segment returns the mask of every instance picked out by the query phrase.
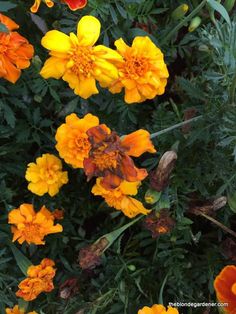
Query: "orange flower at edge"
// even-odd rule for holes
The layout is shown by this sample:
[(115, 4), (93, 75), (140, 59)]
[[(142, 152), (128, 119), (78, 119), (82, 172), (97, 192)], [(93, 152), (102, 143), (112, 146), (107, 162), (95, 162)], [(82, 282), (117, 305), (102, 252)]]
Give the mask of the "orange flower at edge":
[[(62, 2), (64, 2), (68, 5), (70, 9), (74, 11), (80, 9), (84, 8), (87, 4), (87, 0), (62, 0)], [(35, 0), (34, 3), (30, 9), (32, 13), (36, 13), (37, 12), (42, 1), (43, 0)], [(52, 8), (54, 6), (54, 2), (51, 0), (44, 0), (44, 1), (49, 8)]]
[(225, 267), (224, 267), (220, 274), (215, 278), (214, 285), (218, 301), (222, 303), (228, 303), (228, 306), (224, 308), (226, 314), (236, 314), (236, 266), (234, 265), (229, 265)]
[(91, 114), (86, 114), (81, 120), (74, 112), (66, 117), (66, 122), (64, 123), (57, 129), (55, 137), (56, 141), (57, 141), (56, 148), (58, 150), (60, 157), (64, 159), (66, 163), (70, 164), (74, 168), (83, 168), (83, 164), (84, 158), (88, 158), (90, 148), (91, 146), (89, 142), (87, 132), (89, 128), (99, 125), (99, 119), (95, 116)]
[(43, 259), (39, 265), (33, 266), (33, 265), (28, 268), (27, 273), (28, 277), (22, 281), (21, 281), (19, 285), (18, 284), (19, 289), (16, 293), (16, 296), (23, 298), (26, 301), (31, 301), (37, 298), (38, 295), (43, 292), (49, 292), (53, 290), (54, 289), (53, 280), (56, 270), (53, 268), (55, 264), (51, 259), (46, 258), (44, 259)]
[(151, 308), (146, 306), (139, 310), (138, 313), (139, 314), (179, 314), (178, 310), (175, 308), (171, 308), (173, 307), (168, 306), (167, 311), (166, 309), (163, 305), (159, 304), (154, 304)]
[(9, 32), (5, 33), (1, 32), (0, 35), (0, 79), (1, 77), (14, 84), (19, 78), (21, 74), (21, 70), (30, 67), (30, 61), (28, 61), (32, 58), (34, 51), (33, 46), (29, 44), (26, 38), (25, 38), (18, 33), (13, 31), (14, 30), (19, 28), (18, 24), (17, 24), (9, 18), (0, 13), (0, 22), (4, 24), (8, 28)]
[(132, 133), (121, 138), (114, 132), (112, 132), (105, 124), (90, 128), (87, 132), (91, 146), (89, 157), (84, 159), (84, 168), (85, 172), (88, 177), (88, 180), (94, 176), (102, 177), (101, 184), (105, 189), (113, 189), (119, 186), (123, 179), (129, 182), (134, 182), (143, 180), (147, 175), (146, 169), (140, 169), (136, 168), (132, 159), (130, 156), (138, 157), (145, 152), (155, 153), (156, 151), (150, 139), (150, 134), (145, 130), (139, 130)]
[(25, 240), (28, 244), (32, 243), (38, 245), (45, 244), (44, 237), (49, 234), (61, 232), (63, 231), (62, 225), (58, 224), (54, 225), (54, 218), (53, 213), (51, 213), (44, 205), (37, 213), (35, 212), (32, 204), (22, 204), (18, 209), (14, 209), (10, 212), (8, 216), (9, 220), (9, 223), (15, 225), (10, 228), (13, 234), (13, 242), (18, 241), (21, 245)]
[(132, 182), (122, 181), (120, 185), (116, 188), (111, 190), (106, 190), (101, 184), (101, 178), (97, 178), (96, 183), (91, 190), (94, 195), (99, 195), (103, 197), (108, 205), (118, 210), (121, 210), (124, 214), (130, 218), (137, 216), (138, 214), (142, 214), (147, 215), (150, 211), (145, 208), (141, 202), (130, 196), (131, 195), (136, 195), (138, 192), (138, 188), (141, 182)]
[[(14, 308), (11, 309), (9, 308), (4, 309), (6, 310), (6, 314), (26, 314), (24, 309), (20, 309), (18, 305), (15, 305)], [(28, 314), (37, 314), (37, 312), (33, 311), (31, 312), (26, 313)]]

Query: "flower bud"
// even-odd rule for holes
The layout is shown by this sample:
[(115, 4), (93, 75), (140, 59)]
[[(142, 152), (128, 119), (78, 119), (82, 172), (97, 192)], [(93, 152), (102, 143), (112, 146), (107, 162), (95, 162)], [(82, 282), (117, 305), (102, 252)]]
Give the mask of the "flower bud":
[(127, 268), (131, 271), (135, 271), (136, 269), (135, 265), (128, 265)]
[(152, 189), (148, 189), (145, 194), (145, 201), (147, 204), (151, 204), (151, 205), (156, 203), (160, 198), (161, 194), (161, 192), (158, 192)]
[(190, 7), (186, 4), (182, 4), (176, 8), (172, 13), (171, 16), (174, 20), (178, 20), (184, 17), (184, 15), (188, 12), (189, 8)]
[(201, 18), (198, 16), (197, 16), (193, 18), (190, 23), (188, 30), (189, 32), (193, 32), (195, 30), (200, 26), (201, 22)]

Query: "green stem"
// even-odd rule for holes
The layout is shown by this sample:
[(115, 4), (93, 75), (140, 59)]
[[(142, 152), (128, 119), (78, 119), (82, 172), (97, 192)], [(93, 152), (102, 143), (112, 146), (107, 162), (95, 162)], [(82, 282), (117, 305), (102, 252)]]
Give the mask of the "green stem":
[(170, 40), (174, 34), (185, 25), (185, 23), (189, 22), (195, 15), (197, 15), (200, 10), (204, 7), (207, 2), (207, 0), (203, 0), (191, 13), (187, 16), (178, 24), (169, 32), (161, 42), (160, 46), (161, 46), (167, 42), (168, 42), (169, 38)]
[(235, 98), (236, 82), (236, 73), (233, 78), (232, 84), (230, 90), (229, 94), (229, 98), (230, 104), (233, 104), (235, 102)]
[(199, 116), (198, 116), (188, 120), (182, 122), (174, 125), (165, 129), (151, 134), (150, 137), (151, 139), (156, 137), (165, 133), (167, 133), (175, 129), (183, 126), (192, 122), (194, 122), (202, 118), (203, 116), (201, 115)]

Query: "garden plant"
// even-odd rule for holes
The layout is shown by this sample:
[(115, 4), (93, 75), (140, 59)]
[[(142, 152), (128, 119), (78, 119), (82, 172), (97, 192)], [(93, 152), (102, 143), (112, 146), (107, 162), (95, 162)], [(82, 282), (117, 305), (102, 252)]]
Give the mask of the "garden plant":
[(236, 29), (236, 0), (0, 0), (0, 314), (232, 314), (236, 314)]

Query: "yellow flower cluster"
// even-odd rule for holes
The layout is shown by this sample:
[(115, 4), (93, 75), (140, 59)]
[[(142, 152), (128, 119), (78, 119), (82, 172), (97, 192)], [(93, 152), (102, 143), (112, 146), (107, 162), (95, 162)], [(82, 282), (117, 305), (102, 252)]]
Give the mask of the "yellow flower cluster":
[[(18, 305), (15, 305), (14, 308), (10, 309), (11, 308), (6, 308), (6, 314), (26, 314), (25, 310), (21, 308), (20, 309)], [(28, 314), (37, 314), (37, 312), (33, 311), (31, 312), (26, 313)]]
[(161, 50), (153, 43), (149, 37), (136, 37), (130, 47), (121, 39), (115, 41), (116, 51), (103, 45), (94, 46), (99, 37), (101, 25), (98, 19), (92, 16), (83, 16), (79, 22), (77, 28), (77, 36), (71, 32), (69, 36), (59, 31), (55, 30), (49, 31), (42, 39), (42, 45), (50, 51), (50, 57), (45, 63), (40, 73), (45, 79), (52, 78), (58, 79), (61, 78), (69, 84), (76, 94), (85, 99), (93, 95), (98, 93), (96, 82), (99, 82), (101, 87), (106, 87), (113, 93), (120, 93), (123, 88), (125, 92), (125, 102), (129, 104), (132, 103), (139, 103), (163, 94), (167, 83), (167, 79), (169, 75)]
[(146, 306), (139, 310), (138, 313), (139, 314), (179, 314), (178, 310), (175, 308), (169, 306), (167, 310), (166, 309), (163, 305), (159, 304), (154, 304), (151, 308)]

